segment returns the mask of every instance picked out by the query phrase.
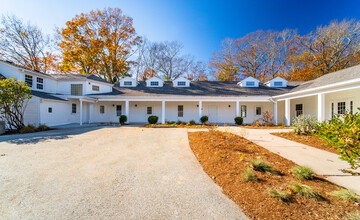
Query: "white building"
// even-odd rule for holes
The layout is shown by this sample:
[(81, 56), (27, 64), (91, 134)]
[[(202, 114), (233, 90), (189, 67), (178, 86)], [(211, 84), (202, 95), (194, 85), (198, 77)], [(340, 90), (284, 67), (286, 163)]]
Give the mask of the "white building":
[(172, 121), (187, 121), (194, 120), (199, 122), (201, 116), (207, 115), (210, 122), (233, 124), (235, 116), (243, 116), (245, 124), (250, 124), (257, 120), (261, 120), (265, 111), (273, 112), (275, 124), (284, 123), (289, 126), (293, 118), (300, 114), (309, 114), (318, 117), (319, 121), (330, 119), (332, 115), (345, 113), (346, 111), (355, 112), (360, 105), (360, 65), (329, 74), (308, 82), (291, 82), (279, 77), (263, 83), (257, 79), (249, 77), (240, 82), (222, 81), (190, 81), (184, 78), (179, 78), (173, 82), (165, 81), (155, 77), (143, 82), (138, 82), (132, 78), (126, 77), (114, 85), (94, 75), (64, 74), (46, 74), (30, 70), (6, 61), (0, 61), (0, 74), (7, 78), (15, 78), (26, 82), (32, 89), (32, 99), (28, 102), (25, 114), (25, 124), (44, 124), (51, 126), (73, 123), (119, 122), (119, 115), (127, 115), (128, 123), (147, 122), (148, 116), (155, 115), (159, 117), (159, 122)]

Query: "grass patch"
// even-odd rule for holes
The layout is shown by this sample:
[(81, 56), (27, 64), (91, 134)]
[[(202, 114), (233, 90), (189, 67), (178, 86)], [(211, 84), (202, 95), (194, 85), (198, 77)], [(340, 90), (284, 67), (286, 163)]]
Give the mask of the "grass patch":
[(342, 189), (340, 190), (334, 191), (329, 194), (336, 197), (337, 197), (345, 201), (358, 202), (360, 202), (360, 198), (354, 191), (347, 189)]
[(245, 181), (250, 182), (254, 181), (258, 181), (258, 179), (256, 175), (252, 170), (248, 168), (248, 169), (245, 170), (243, 174), (243, 177)]
[(298, 183), (295, 183), (291, 185), (290, 188), (295, 194), (303, 196), (307, 198), (310, 198), (318, 200), (322, 197), (318, 194), (309, 186)]
[(303, 179), (310, 180), (314, 179), (314, 173), (311, 168), (304, 166), (297, 166), (293, 168), (290, 171), (299, 179)]
[(257, 171), (266, 172), (268, 172), (273, 173), (274, 171), (268, 163), (260, 159), (258, 159), (250, 161), (250, 164), (253, 169)]
[(268, 189), (270, 190), (268, 192), (270, 196), (279, 200), (279, 201), (286, 202), (290, 202), (292, 198), (292, 195), (284, 191), (272, 189)]

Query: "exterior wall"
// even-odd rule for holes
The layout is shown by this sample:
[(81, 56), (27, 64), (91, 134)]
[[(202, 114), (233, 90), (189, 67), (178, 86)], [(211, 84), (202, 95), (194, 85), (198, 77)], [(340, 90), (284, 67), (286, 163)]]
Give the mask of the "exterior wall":
[(208, 116), (210, 124), (211, 123), (234, 123), (234, 119), (236, 114), (236, 103), (234, 102), (203, 102), (202, 104), (203, 108), (202, 113), (203, 117), (204, 115)]
[(283, 122), (285, 125), (285, 101), (278, 101), (277, 104), (277, 117), (278, 125), (282, 124)]
[[(124, 116), (125, 112), (125, 102), (121, 101), (117, 102), (115, 101), (113, 102), (98, 102), (94, 104), (93, 103), (92, 112), (92, 122), (119, 122), (119, 118), (116, 114), (116, 107), (117, 105), (121, 105), (122, 107), (122, 113)], [(100, 105), (101, 105), (105, 106), (105, 110), (104, 114), (100, 114)], [(130, 112), (130, 116), (132, 114), (131, 110)]]
[[(83, 94), (90, 94), (105, 93), (112, 92), (112, 85), (107, 85), (102, 83), (98, 83), (91, 81), (87, 81), (86, 84), (85, 89), (85, 93)], [(98, 86), (99, 86), (99, 91), (93, 91), (92, 88), (93, 85)]]
[[(258, 102), (260, 103), (252, 102), (240, 102), (239, 105), (239, 114), (241, 114), (241, 107), (242, 105), (246, 105), (247, 107), (247, 113), (246, 117), (242, 118), (244, 119), (244, 124), (251, 124), (255, 121), (257, 120), (261, 120), (263, 117), (263, 113), (266, 111), (273, 112), (273, 103), (271, 102)], [(256, 107), (261, 107), (261, 115), (256, 115)], [(232, 119), (232, 123), (234, 123), (234, 116)]]
[[(161, 123), (161, 119), (162, 103), (160, 102), (146, 102), (130, 101), (129, 104), (129, 122), (146, 122), (146, 124), (148, 120), (147, 120), (150, 115), (148, 115), (146, 109), (147, 111), (147, 107), (150, 106), (154, 109), (152, 109), (152, 113), (151, 115), (155, 115), (159, 117), (159, 118), (158, 122)], [(137, 105), (137, 107), (134, 106)]]
[(317, 117), (317, 96), (310, 96), (308, 97), (293, 99), (290, 101), (290, 108), (291, 124), (296, 116), (296, 107), (295, 109), (296, 104), (303, 104), (303, 114), (306, 115), (311, 115)]
[[(79, 123), (79, 104), (77, 101), (77, 112), (76, 114), (72, 114), (72, 103), (76, 103), (74, 102), (58, 102), (54, 101), (42, 100), (42, 102), (40, 102), (40, 124), (45, 124), (49, 126), (53, 126), (66, 124), (75, 123)], [(52, 109), (52, 113), (48, 113), (48, 109), (50, 106)]]
[[(192, 120), (196, 122), (198, 122), (199, 115), (198, 102), (172, 102), (168, 101), (170, 102), (166, 102), (166, 109), (165, 120), (168, 121), (177, 121), (188, 122)], [(183, 105), (183, 117), (178, 117), (178, 105)]]
[(20, 73), (21, 71), (17, 68), (15, 68), (15, 67), (0, 61), (0, 73), (7, 78), (13, 78), (20, 79)]
[(350, 89), (352, 90), (348, 90), (337, 92), (325, 94), (325, 119), (331, 119), (331, 103), (334, 102), (334, 110), (336, 114), (337, 112), (337, 102), (346, 102), (346, 110), (350, 112), (350, 101), (353, 101), (353, 110), (354, 112), (358, 112), (360, 110), (356, 109), (360, 107), (360, 89)]
[(26, 106), (24, 114), (24, 124), (26, 125), (30, 124), (32, 125), (39, 126), (40, 124), (40, 98), (33, 96), (29, 101), (28, 99)]

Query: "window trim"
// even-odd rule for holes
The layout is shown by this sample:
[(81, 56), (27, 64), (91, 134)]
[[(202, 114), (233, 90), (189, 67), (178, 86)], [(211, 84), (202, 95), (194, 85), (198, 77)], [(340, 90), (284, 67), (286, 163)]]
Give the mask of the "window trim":
[[(178, 81), (177, 84), (177, 86), (181, 87), (186, 86), (186, 81)], [(180, 84), (181, 84), (181, 85), (180, 86)]]
[(124, 84), (122, 85), (127, 86), (132, 86), (132, 83), (134, 82), (130, 81), (124, 81)]
[[(150, 81), (150, 86), (154, 86), (155, 87), (159, 86), (159, 81)], [(155, 84), (157, 85), (153, 85), (153, 83)]]
[(240, 114), (242, 118), (246, 118), (247, 116), (247, 106), (245, 105), (241, 105), (240, 109), (240, 111), (241, 109)]
[[(255, 115), (257, 116), (261, 116), (262, 114), (262, 107), (261, 106), (257, 106), (256, 108), (255, 106)], [(257, 112), (258, 108), (260, 108), (260, 114), (258, 114), (258, 110)]]
[[(24, 78), (25, 76), (25, 82), (28, 87), (32, 88), (33, 84), (33, 76), (31, 75), (25, 74)], [(27, 81), (30, 79), (31, 79), (31, 83)]]
[[(122, 105), (120, 105), (116, 105), (116, 116), (119, 117), (122, 115)], [(118, 113), (118, 111), (119, 113), (118, 108), (120, 106), (120, 116)]]
[[(146, 106), (146, 115), (151, 115), (153, 114), (153, 107), (151, 106)], [(149, 108), (151, 108), (151, 113), (149, 114)]]
[[(283, 82), (281, 81), (275, 81), (273, 85), (275, 86), (273, 87), (282, 87), (283, 86)], [(275, 85), (278, 83), (279, 84), (280, 82), (280, 85)]]
[[(83, 96), (83, 84), (70, 84), (70, 90), (71, 96)], [(81, 94), (80, 95), (76, 94), (75, 93), (76, 89), (75, 88), (77, 86), (81, 87)], [(74, 86), (74, 94), (73, 91), (73, 85)]]
[[(337, 101), (337, 114), (346, 114), (346, 101)], [(339, 112), (339, 108), (341, 107), (342, 108), (339, 104), (341, 104), (339, 103), (344, 104), (343, 107), (343, 112)]]
[(52, 107), (48, 107), (48, 113), (53, 113), (53, 108)]
[[(92, 91), (100, 91), (100, 86), (96, 85), (92, 85)], [(96, 88), (98, 89), (93, 89)]]
[(99, 108), (99, 113), (101, 114), (105, 114), (105, 105), (100, 105)]
[[(295, 104), (295, 116), (297, 117), (304, 114), (304, 108), (303, 103), (298, 103), (300, 104)], [(301, 110), (296, 108), (299, 106), (301, 106)]]
[[(255, 81), (246, 81), (245, 83), (246, 87), (255, 87)], [(249, 85), (250, 82), (251, 85)]]
[[(40, 77), (37, 77), (36, 80), (36, 88), (40, 90), (44, 90), (44, 79)], [(43, 82), (39, 82), (39, 80), (41, 81)], [(41, 88), (39, 88), (40, 85)]]
[[(180, 118), (184, 117), (184, 105), (178, 105), (178, 117), (182, 117)], [(182, 108), (180, 111), (180, 106)]]
[(76, 114), (77, 112), (77, 107), (76, 103), (72, 103), (72, 108), (71, 112), (72, 114)]

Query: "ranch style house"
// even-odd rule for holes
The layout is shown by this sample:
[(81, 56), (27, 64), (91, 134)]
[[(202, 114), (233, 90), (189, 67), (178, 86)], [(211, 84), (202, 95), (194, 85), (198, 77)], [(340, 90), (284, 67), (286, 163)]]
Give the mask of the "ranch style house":
[(0, 61), (0, 78), (14, 78), (26, 82), (31, 89), (32, 98), (28, 101), (24, 116), (25, 124), (56, 126), (65, 124), (76, 123), (82, 124), (86, 123), (119, 122), (119, 115), (126, 115), (129, 123), (146, 123), (149, 116), (154, 115), (159, 116), (159, 123), (165, 123), (165, 121), (181, 121), (188, 122), (192, 119), (199, 123), (201, 116), (208, 115), (210, 123), (220, 123), (233, 124), (235, 116), (242, 116), (246, 125), (261, 119), (266, 111), (272, 112), (274, 124), (284, 123), (286, 126), (290, 126), (293, 118), (302, 114), (317, 116), (319, 121), (330, 119), (333, 115), (357, 111), (360, 106), (360, 65), (327, 74), (314, 80), (305, 82), (291, 81), (278, 77), (266, 82), (262, 82), (250, 76), (239, 82), (229, 81), (191, 81), (182, 77), (172, 81), (164, 81), (156, 77), (143, 81), (137, 81), (130, 77), (123, 78), (119, 82), (112, 84), (95, 75), (65, 74), (47, 74), (25, 68), (7, 61)]

